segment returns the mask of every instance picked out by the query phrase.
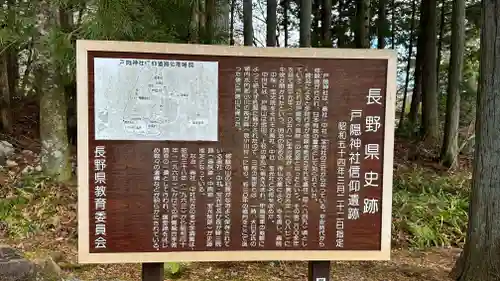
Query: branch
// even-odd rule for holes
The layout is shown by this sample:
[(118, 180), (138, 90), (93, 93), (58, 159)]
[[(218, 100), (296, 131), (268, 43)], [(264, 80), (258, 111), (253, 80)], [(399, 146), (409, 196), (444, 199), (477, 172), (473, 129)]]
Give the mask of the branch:
[(26, 66), (23, 76), (21, 89), (24, 91), (28, 82), (29, 73), (30, 73), (32, 67), (33, 59), (34, 40), (34, 38), (33, 37), (28, 46), (29, 50), (28, 61), (27, 59)]
[(12, 46), (19, 41), (17, 40), (13, 40), (15, 41), (10, 42), (6, 47), (0, 50), (0, 55), (1, 55), (6, 51)]
[[(475, 120), (472, 120), (469, 126), (468, 135), (470, 136), (465, 140), (464, 140), (458, 150), (458, 154), (463, 150), (466, 145), (473, 139), (475, 139), (475, 128), (474, 126)], [(450, 166), (450, 170), (452, 166), (453, 167), (454, 167), (458, 159), (458, 155), (456, 156)]]

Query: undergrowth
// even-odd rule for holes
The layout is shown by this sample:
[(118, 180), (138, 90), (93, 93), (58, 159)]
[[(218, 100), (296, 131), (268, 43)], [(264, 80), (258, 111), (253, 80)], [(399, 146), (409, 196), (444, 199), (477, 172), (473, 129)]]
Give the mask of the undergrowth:
[(27, 175), (21, 177), (11, 176), (0, 187), (0, 233), (9, 238), (16, 239), (24, 239), (41, 234), (49, 234), (62, 235), (75, 234), (76, 226), (76, 188), (72, 188), (68, 186), (55, 184), (50, 178), (43, 176), (40, 172), (35, 174)]
[[(440, 175), (430, 170), (419, 168), (407, 168), (395, 170), (393, 189), (393, 220), (392, 231), (396, 244), (419, 248), (435, 246), (462, 246), (465, 240), (465, 234), (467, 226), (467, 216), (469, 184), (469, 175), (464, 173)], [(76, 237), (76, 187), (56, 185), (47, 178), (36, 174), (16, 179), (12, 178), (0, 187), (0, 239), (2, 234), (14, 239), (25, 239), (35, 235), (54, 233), (58, 235)], [(180, 269), (177, 264), (173, 264), (167, 269), (172, 275), (176, 275)]]
[(470, 189), (470, 173), (461, 173), (440, 175), (430, 170), (421, 168), (414, 168), (395, 172), (393, 184), (393, 220), (392, 231), (397, 243), (406, 244), (411, 247), (418, 248), (437, 246), (463, 246), (467, 229), (469, 193)]

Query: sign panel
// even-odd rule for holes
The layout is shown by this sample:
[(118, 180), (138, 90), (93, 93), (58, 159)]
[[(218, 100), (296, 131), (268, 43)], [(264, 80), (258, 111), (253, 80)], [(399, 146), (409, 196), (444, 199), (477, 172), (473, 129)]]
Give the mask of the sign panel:
[(261, 48), (105, 41), (77, 41), (78, 110), (79, 258), (80, 263), (266, 260), (381, 260), (390, 258), (391, 207), (396, 75), (396, 55), (388, 50)]

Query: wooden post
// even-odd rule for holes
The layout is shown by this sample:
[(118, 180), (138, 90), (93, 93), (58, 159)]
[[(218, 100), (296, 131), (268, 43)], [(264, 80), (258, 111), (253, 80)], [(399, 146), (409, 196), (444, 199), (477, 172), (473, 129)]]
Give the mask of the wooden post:
[(330, 265), (331, 265), (330, 261), (309, 261), (308, 266), (308, 281), (329, 281), (331, 280), (330, 275)]
[(164, 264), (162, 263), (142, 263), (142, 281), (164, 281)]

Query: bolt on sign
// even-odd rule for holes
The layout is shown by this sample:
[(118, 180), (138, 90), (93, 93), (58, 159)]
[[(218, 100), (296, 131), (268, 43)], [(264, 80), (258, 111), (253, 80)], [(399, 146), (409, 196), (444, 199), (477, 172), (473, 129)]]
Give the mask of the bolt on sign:
[(392, 173), (395, 112), (396, 58), (394, 51), (386, 50), (261, 48), (110, 41), (77, 41), (78, 107), (79, 261), (83, 263), (106, 263), (190, 261), (283, 260), (385, 260), (390, 258)]

